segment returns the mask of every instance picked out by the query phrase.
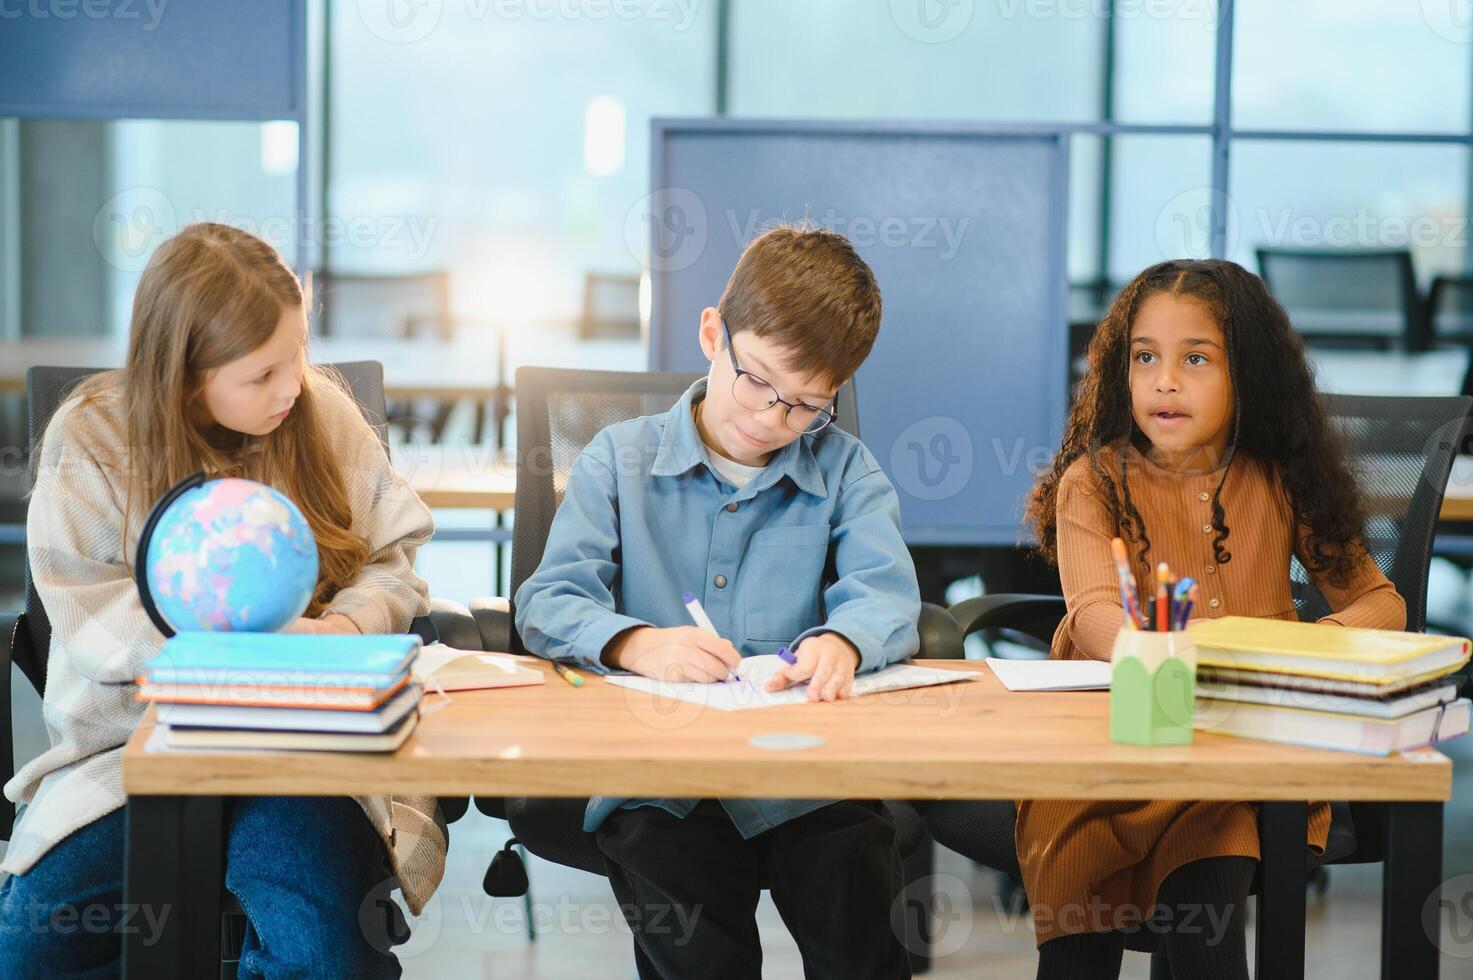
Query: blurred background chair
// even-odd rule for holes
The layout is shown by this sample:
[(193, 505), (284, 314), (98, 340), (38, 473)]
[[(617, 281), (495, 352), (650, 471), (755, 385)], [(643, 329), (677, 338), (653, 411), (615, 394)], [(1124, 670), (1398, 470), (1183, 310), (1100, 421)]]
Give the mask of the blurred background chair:
[[(466, 323), (452, 313), (451, 275), (445, 269), (413, 274), (364, 274), (322, 270), (312, 273), (312, 301), (315, 329), (322, 337), (336, 339), (420, 339), (450, 342)], [(457, 401), (422, 397), (397, 401), (387, 406), (386, 420), (397, 429), (435, 443), (441, 442)], [(479, 442), (485, 434), (499, 435), (500, 428), (487, 422), (505, 418), (505, 399), (498, 394), (489, 408), (479, 400), (472, 405), (471, 442)]]
[(1431, 343), (1425, 310), (1417, 287), (1410, 250), (1402, 249), (1327, 249), (1259, 247), (1256, 251), (1260, 274), (1272, 294), (1286, 308), (1296, 329), (1310, 342), (1372, 343), (1385, 348), (1399, 340), (1408, 351), (1425, 351)]
[[(1473, 276), (1438, 275), (1433, 278), (1429, 289), (1427, 305), (1432, 345), (1464, 347), (1473, 342)], [(1463, 394), (1471, 394), (1465, 389)]]
[(641, 323), (639, 302), (640, 276), (590, 272), (585, 273), (582, 310), (577, 325), (577, 336), (581, 339), (596, 337), (612, 337), (639, 338), (641, 331)]
[(366, 337), (409, 338), (432, 335), (445, 339), (453, 337), (456, 326), (451, 316), (450, 274), (442, 269), (420, 274), (373, 275), (318, 271), (312, 277), (316, 327), (324, 337)]

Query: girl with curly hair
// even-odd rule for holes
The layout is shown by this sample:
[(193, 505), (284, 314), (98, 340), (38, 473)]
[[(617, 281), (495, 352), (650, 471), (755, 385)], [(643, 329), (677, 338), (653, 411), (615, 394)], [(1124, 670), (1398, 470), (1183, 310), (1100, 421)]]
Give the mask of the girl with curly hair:
[[(1160, 561), (1200, 584), (1195, 615), (1296, 619), (1289, 577), (1291, 557), (1298, 557), (1334, 611), (1321, 622), (1400, 630), (1406, 606), (1361, 544), (1365, 516), (1341, 444), (1319, 401), (1300, 337), (1260, 279), (1232, 262), (1176, 260), (1149, 267), (1121, 292), (1091, 338), (1087, 375), (1074, 402), (1061, 450), (1033, 491), (1028, 510), (1045, 555), (1059, 567), (1068, 612), (1053, 638), (1052, 657), (1107, 659), (1124, 617), (1110, 550), (1112, 538), (1125, 538), (1137, 581), (1149, 584)], [(1020, 864), (1037, 925), (1041, 977), (1116, 977), (1128, 933), (1143, 929), (1158, 932), (1175, 977), (1248, 978), (1243, 912), (1259, 852), (1254, 804), (1211, 801), (1092, 802), (1019, 801), (1016, 834)], [(1325, 848), (1330, 820), (1329, 805), (1311, 806), (1307, 846), (1318, 854)]]

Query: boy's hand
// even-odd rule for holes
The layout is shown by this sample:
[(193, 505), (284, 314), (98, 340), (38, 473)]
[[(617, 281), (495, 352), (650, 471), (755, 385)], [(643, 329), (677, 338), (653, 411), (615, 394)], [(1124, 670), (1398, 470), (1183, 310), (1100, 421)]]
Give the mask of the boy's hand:
[(331, 614), (321, 619), (299, 618), (293, 623), (285, 628), (282, 632), (291, 633), (357, 635), (359, 631), (354, 623), (346, 617), (340, 614)]
[(822, 700), (829, 701), (847, 698), (852, 695), (854, 676), (860, 662), (860, 653), (848, 640), (836, 633), (828, 632), (807, 637), (794, 652), (798, 661), (771, 675), (766, 685), (767, 691), (779, 691), (808, 680), (807, 700), (812, 701)]
[(649, 627), (635, 628), (615, 638), (603, 654), (603, 662), (611, 666), (663, 681), (712, 683), (727, 680), (742, 657), (730, 642), (693, 626), (660, 629)]

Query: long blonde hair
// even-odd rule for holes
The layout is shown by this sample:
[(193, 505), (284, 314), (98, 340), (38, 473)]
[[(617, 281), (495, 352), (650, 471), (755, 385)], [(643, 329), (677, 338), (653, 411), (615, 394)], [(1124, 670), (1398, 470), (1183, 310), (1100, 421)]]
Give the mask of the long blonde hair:
[(328, 367), (306, 365), (300, 394), (284, 423), (260, 437), (202, 425), (196, 409), (210, 372), (257, 349), (271, 338), (285, 313), (305, 307), (302, 284), (269, 243), (224, 223), (193, 223), (157, 248), (143, 274), (134, 299), (126, 366), (91, 377), (77, 390), (83, 406), (109, 390), (121, 394), (129, 459), (126, 467), (127, 515), (141, 517), (170, 486), (200, 470), (208, 477), (243, 477), (276, 487), (297, 505), (314, 533), (319, 557), (319, 582), (305, 615), (315, 618), (360, 571), (370, 554), (366, 539), (351, 530), (352, 513), (343, 473), (327, 427), (325, 400), (345, 397), (346, 383)]

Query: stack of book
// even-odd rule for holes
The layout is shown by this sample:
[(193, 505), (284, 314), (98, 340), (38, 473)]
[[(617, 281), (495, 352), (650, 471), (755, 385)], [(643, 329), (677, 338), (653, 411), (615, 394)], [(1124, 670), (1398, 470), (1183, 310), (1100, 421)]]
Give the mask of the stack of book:
[(170, 638), (139, 679), (138, 699), (157, 703), (160, 745), (168, 749), (303, 750), (386, 753), (399, 747), (416, 727), (423, 686), (412, 676), (412, 667), (420, 650), (420, 639), (412, 635), (329, 635), (189, 632)]
[(1195, 727), (1202, 731), (1322, 748), (1381, 755), (1430, 745), (1468, 732), (1471, 702), (1457, 698), (1459, 678), (1453, 676), (1470, 658), (1469, 639), (1242, 617), (1225, 617), (1191, 626), (1198, 661)]

